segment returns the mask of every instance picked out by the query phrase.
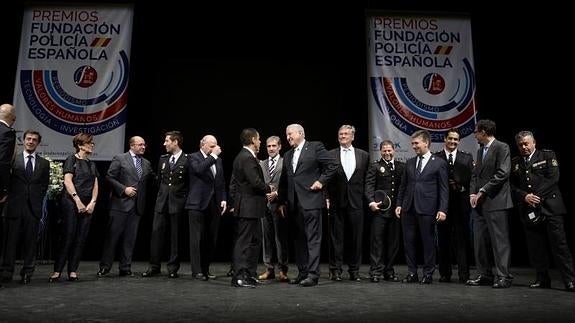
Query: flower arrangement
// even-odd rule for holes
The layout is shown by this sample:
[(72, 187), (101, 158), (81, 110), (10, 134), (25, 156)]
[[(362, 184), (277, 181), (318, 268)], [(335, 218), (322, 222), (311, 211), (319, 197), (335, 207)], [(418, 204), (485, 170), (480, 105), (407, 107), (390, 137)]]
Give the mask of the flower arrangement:
[(48, 157), (43, 157), (50, 162), (50, 179), (47, 194), (48, 199), (52, 200), (56, 200), (59, 196), (63, 188), (63, 182), (64, 178), (63, 173), (63, 163), (59, 161), (55, 161)]

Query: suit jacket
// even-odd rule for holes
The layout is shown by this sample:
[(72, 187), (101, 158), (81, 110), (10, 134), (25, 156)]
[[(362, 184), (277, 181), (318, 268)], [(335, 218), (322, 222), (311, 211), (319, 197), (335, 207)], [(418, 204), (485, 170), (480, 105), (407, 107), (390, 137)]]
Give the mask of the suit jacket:
[[(283, 158), (280, 156), (277, 161), (275, 171), (273, 175), (274, 176), (270, 176), (269, 171), (269, 158), (259, 161), (263, 172), (264, 178), (265, 183), (272, 186), (274, 191), (278, 191), (282, 171), (283, 167)], [(273, 202), (277, 204), (277, 199)]]
[(265, 185), (264, 174), (257, 158), (255, 158), (249, 150), (243, 148), (236, 157), (233, 163), (233, 169), (232, 174), (235, 184), (234, 209), (234, 216), (245, 218), (261, 218), (265, 215), (267, 203), (266, 194), (271, 191), (269, 185)]
[(416, 165), (417, 156), (408, 160), (405, 167), (397, 199), (397, 205), (402, 207), (402, 211), (407, 211), (414, 207), (416, 214), (435, 216), (439, 210), (447, 214), (449, 197), (448, 178), (448, 173), (447, 164), (444, 160), (431, 155), (430, 159), (422, 170), (421, 174), (417, 174)]
[[(449, 178), (452, 182), (450, 184), (450, 194), (456, 194), (469, 201), (469, 189), (473, 168), (473, 156), (465, 151), (457, 150), (457, 154), (452, 166), (448, 164)], [(443, 149), (434, 154), (435, 156), (444, 159), (447, 163), (448, 159)]]
[(50, 179), (50, 162), (37, 154), (35, 157), (35, 165), (33, 174), (31, 178), (26, 175), (24, 159), (21, 153), (16, 156), (12, 167), (12, 171), (10, 179), (9, 191), (9, 195), (6, 206), (4, 216), (13, 218), (21, 216), (24, 206), (28, 205), (34, 217), (40, 219), (42, 215), (42, 211), (43, 201), (47, 191)]
[(294, 147), (284, 155), (282, 172), (280, 181), (279, 198), (279, 202), (283, 204), (288, 203), (291, 210), (296, 207), (295, 202), (296, 193), (300, 205), (305, 209), (319, 209), (325, 207), (325, 199), (323, 190), (315, 191), (309, 189), (315, 181), (319, 181), (325, 186), (333, 176), (337, 169), (337, 164), (334, 158), (330, 155), (321, 142), (315, 142), (305, 141), (300, 154), (296, 168), (296, 172), (293, 171), (292, 162), (294, 151)]
[(523, 214), (527, 213), (530, 208), (524, 199), (527, 194), (532, 193), (541, 198), (541, 213), (549, 216), (557, 214), (559, 215), (566, 214), (566, 210), (562, 195), (559, 189), (559, 180), (560, 174), (559, 169), (559, 165), (554, 152), (550, 150), (536, 150), (527, 164), (521, 156), (514, 157), (512, 161), (512, 170), (510, 180), (512, 190), (518, 210)]
[(16, 137), (14, 129), (9, 127), (1, 121), (0, 124), (0, 199), (4, 197), (8, 192), (12, 160), (13, 160), (15, 147)]
[[(145, 213), (147, 186), (149, 182), (154, 176), (153, 170), (149, 161), (142, 157), (142, 177), (139, 179), (130, 151), (122, 154), (114, 156), (107, 172), (106, 179), (111, 187), (110, 209), (123, 212), (128, 212), (135, 208), (138, 215), (142, 215)], [(127, 186), (134, 186), (137, 190), (136, 197), (129, 197), (124, 194), (124, 191)]]
[(470, 194), (476, 194), (482, 189), (485, 193), (481, 201), (479, 201), (482, 210), (489, 211), (508, 209), (513, 206), (510, 188), (509, 179), (511, 168), (511, 162), (509, 146), (501, 141), (494, 140), (491, 144), (484, 159), (482, 156), (482, 148), (478, 149), (476, 165), (472, 174), (470, 186)]
[(158, 190), (155, 206), (155, 212), (163, 212), (166, 205), (168, 214), (176, 214), (181, 213), (184, 209), (185, 204), (189, 187), (189, 155), (182, 152), (176, 162), (173, 171), (170, 166), (170, 162), (171, 154), (162, 155), (159, 160), (157, 172)]
[(397, 193), (399, 189), (405, 167), (405, 163), (395, 160), (394, 163), (394, 168), (393, 172), (383, 158), (378, 161), (373, 162), (367, 171), (365, 183), (365, 193), (368, 203), (375, 202), (375, 198), (374, 194), (376, 190), (384, 190), (391, 200), (391, 207), (385, 213), (393, 213), (396, 206)]
[(356, 163), (355, 169), (349, 180), (348, 180), (341, 162), (341, 149), (339, 147), (329, 151), (338, 166), (334, 175), (328, 184), (327, 188), (328, 196), (330, 200), (330, 205), (341, 208), (344, 207), (349, 207), (355, 209), (363, 209), (365, 206), (364, 202), (365, 178), (369, 163), (369, 154), (365, 151), (354, 147), (354, 152)]
[[(218, 158), (216, 159), (210, 155), (205, 158), (200, 150), (189, 155), (189, 190), (186, 201), (185, 209), (204, 211), (208, 206), (213, 196), (218, 204), (226, 200), (225, 178), (224, 177), (222, 159)], [(214, 177), (210, 167), (215, 164), (216, 166), (216, 176)]]

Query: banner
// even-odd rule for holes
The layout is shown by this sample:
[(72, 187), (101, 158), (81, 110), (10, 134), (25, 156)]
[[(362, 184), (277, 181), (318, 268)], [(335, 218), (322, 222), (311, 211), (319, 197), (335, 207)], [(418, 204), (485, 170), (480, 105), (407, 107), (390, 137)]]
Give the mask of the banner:
[(420, 129), (430, 130), (432, 141), (431, 152), (443, 149), (445, 131), (456, 126), (461, 134), (459, 149), (469, 152), (474, 156), (477, 148), (477, 143), (473, 135), (476, 122), (474, 67), (470, 21), (466, 18), (374, 14), (367, 16), (368, 50), (368, 87), (370, 154), (373, 160), (380, 160), (379, 145), (382, 140), (389, 139), (395, 143), (395, 158), (403, 161), (415, 155), (411, 147), (411, 134)]
[(94, 134), (96, 146), (90, 158), (94, 160), (111, 160), (113, 156), (124, 151), (125, 125), (127, 110), (127, 92), (130, 67), (129, 61), (133, 16), (133, 6), (91, 6), (29, 6), (24, 13), (14, 99), (17, 115), (15, 126), (19, 139), (18, 144), (22, 144), (21, 134), (28, 129), (38, 130), (42, 136), (42, 142), (38, 150), (46, 156), (60, 161), (76, 151), (71, 143), (73, 136), (81, 132)]

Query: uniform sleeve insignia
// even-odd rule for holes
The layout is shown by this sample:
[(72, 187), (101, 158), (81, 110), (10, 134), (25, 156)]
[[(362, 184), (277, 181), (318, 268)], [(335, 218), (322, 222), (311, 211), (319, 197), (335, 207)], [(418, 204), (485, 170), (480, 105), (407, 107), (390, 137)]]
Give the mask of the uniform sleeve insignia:
[(514, 166), (516, 172), (517, 171), (519, 170), (519, 164), (515, 164), (515, 168)]
[(163, 161), (161, 169), (163, 169), (161, 170), (165, 169), (166, 163), (164, 162)]
[(551, 164), (552, 162), (552, 166), (557, 167), (558, 167), (558, 161), (556, 159), (552, 159)]
[(379, 171), (382, 173), (386, 172), (385, 171), (385, 169), (382, 165), (382, 167), (380, 167)]
[(543, 160), (541, 161), (540, 161), (536, 163), (535, 163), (531, 166), (536, 167), (547, 163), (547, 160)]

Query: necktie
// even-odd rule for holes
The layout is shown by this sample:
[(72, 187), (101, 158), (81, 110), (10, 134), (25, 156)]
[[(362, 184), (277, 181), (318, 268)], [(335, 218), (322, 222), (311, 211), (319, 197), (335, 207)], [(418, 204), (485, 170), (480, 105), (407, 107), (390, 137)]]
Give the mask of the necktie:
[(293, 172), (295, 173), (300, 153), (300, 148), (296, 148), (294, 151), (293, 157), (292, 160), (292, 164)]
[(275, 170), (275, 159), (273, 158), (270, 159), (269, 168), (269, 173), (270, 177), (273, 177)]
[(176, 162), (175, 158), (176, 157), (172, 155), (172, 157), (170, 159), (170, 169), (173, 170), (174, 170)]
[(529, 160), (530, 160), (528, 156), (526, 156), (525, 158), (524, 156), (524, 161), (526, 166), (530, 165), (529, 164)]
[(417, 171), (419, 175), (422, 171), (423, 163), (424, 156), (422, 154), (420, 157), (419, 155), (417, 166)]
[(216, 166), (214, 163), (210, 168), (212, 173), (215, 179), (216, 176), (216, 172), (217, 174), (216, 170)]
[(343, 161), (342, 165), (347, 178), (349, 180), (353, 174), (355, 167), (353, 164), (352, 158), (353, 158), (351, 150), (348, 148), (344, 148), (343, 151), (344, 152), (342, 161)]
[(453, 157), (452, 153), (449, 153), (448, 160), (448, 162), (450, 166), (453, 165)]
[(140, 156), (135, 156), (135, 165), (138, 176), (140, 178), (142, 177), (143, 171), (142, 167), (141, 158)]
[(488, 146), (484, 146), (483, 149), (483, 153), (482, 160), (484, 160), (487, 154), (489, 148)]
[(31, 178), (33, 174), (33, 167), (32, 160), (33, 156), (32, 155), (28, 155), (27, 158), (28, 159), (26, 164), (25, 171), (28, 178)]
[(394, 166), (392, 162), (390, 161), (387, 162), (387, 163), (390, 170), (391, 171), (395, 170), (394, 169)]

